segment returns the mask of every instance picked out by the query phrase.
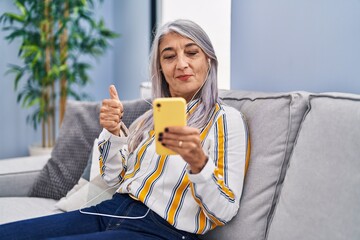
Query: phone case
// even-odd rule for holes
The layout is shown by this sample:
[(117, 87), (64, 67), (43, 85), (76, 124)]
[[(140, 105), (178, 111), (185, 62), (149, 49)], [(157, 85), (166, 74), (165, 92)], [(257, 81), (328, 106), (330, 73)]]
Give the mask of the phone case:
[(158, 135), (160, 132), (164, 132), (165, 128), (171, 126), (186, 126), (186, 103), (185, 99), (176, 97), (171, 98), (158, 98), (153, 101), (153, 110), (154, 126), (156, 146), (156, 153), (160, 155), (173, 155), (178, 154), (163, 146), (158, 140)]

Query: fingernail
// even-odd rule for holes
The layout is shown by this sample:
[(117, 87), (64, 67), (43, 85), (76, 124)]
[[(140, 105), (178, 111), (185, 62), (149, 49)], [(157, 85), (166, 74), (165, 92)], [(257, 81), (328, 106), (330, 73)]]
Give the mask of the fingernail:
[(162, 143), (163, 146), (166, 146), (166, 144)]
[(168, 132), (170, 130), (167, 128), (165, 128), (165, 132)]
[(161, 131), (159, 134), (159, 137), (163, 137), (163, 133)]
[(161, 142), (162, 141), (162, 137), (159, 137), (158, 140), (159, 141)]

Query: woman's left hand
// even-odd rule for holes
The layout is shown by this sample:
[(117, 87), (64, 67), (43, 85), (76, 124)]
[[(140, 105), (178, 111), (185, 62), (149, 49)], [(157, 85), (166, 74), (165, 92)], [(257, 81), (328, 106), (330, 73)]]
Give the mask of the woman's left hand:
[(159, 137), (159, 141), (166, 147), (172, 150), (180, 155), (189, 165), (192, 173), (196, 174), (202, 170), (206, 163), (208, 159), (202, 148), (200, 137), (200, 131), (196, 128), (186, 126), (184, 127), (178, 127), (172, 126), (174, 127), (168, 127)]

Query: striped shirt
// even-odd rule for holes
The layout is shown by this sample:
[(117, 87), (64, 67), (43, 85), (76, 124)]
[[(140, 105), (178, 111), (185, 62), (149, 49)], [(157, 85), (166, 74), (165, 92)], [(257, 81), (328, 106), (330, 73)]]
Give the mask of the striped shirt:
[[(234, 217), (238, 210), (243, 186), (243, 182), (250, 148), (247, 126), (242, 114), (232, 107), (217, 104), (207, 124), (201, 131), (200, 135), (203, 149), (209, 159), (200, 173), (191, 174), (186, 162), (178, 155), (160, 156), (156, 154), (155, 149), (154, 132), (150, 131), (132, 154), (128, 152), (127, 143), (127, 137), (120, 137), (113, 135), (105, 129), (100, 133), (98, 148), (100, 152), (100, 171), (104, 180), (110, 185), (120, 184), (117, 192), (129, 194), (143, 203), (178, 229), (198, 234), (203, 234), (217, 226), (224, 225)], [(198, 104), (188, 104), (188, 112), (192, 111)]]

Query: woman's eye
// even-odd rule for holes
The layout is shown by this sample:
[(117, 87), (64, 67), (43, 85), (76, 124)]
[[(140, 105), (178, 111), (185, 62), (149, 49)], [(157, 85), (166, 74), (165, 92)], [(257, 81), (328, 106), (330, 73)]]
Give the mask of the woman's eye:
[(197, 54), (199, 52), (195, 51), (190, 51), (192, 52), (188, 52), (188, 55), (193, 56)]
[(168, 56), (163, 56), (164, 59), (171, 59), (175, 57), (175, 55), (166, 55)]

